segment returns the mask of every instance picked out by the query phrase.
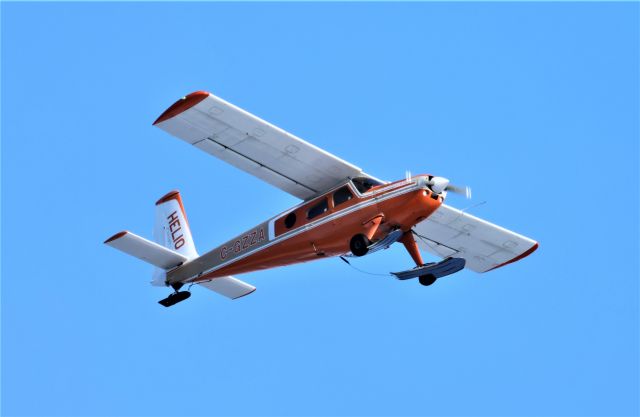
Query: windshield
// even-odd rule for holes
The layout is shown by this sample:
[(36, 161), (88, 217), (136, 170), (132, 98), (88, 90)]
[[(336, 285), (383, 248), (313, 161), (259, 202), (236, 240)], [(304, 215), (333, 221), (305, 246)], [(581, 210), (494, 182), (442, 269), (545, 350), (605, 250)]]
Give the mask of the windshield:
[(378, 186), (384, 184), (380, 182), (371, 178), (363, 177), (358, 177), (353, 179), (352, 178), (352, 182), (356, 188), (360, 193), (365, 193), (373, 187)]

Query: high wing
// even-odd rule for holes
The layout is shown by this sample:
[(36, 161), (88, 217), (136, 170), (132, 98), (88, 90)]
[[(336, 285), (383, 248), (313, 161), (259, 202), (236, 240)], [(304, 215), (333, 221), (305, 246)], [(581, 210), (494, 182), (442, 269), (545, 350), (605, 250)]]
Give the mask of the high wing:
[(204, 151), (295, 196), (305, 200), (325, 191), (352, 177), (370, 177), (359, 168), (275, 126), (207, 92), (199, 91), (184, 97), (166, 110), (154, 123), (159, 128)]
[(534, 252), (538, 247), (538, 243), (531, 239), (444, 204), (440, 208), (425, 220), (415, 226), (414, 230), (418, 235), (418, 245), (436, 256), (465, 258), (466, 262), (465, 267), (476, 272), (486, 272), (519, 260)]

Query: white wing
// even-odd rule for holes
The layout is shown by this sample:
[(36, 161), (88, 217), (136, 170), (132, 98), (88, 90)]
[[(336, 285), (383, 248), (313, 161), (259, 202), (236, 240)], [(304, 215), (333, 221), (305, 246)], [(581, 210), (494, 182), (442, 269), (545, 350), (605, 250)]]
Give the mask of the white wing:
[(369, 177), (359, 168), (271, 124), (209, 93), (200, 91), (182, 98), (166, 110), (153, 124), (190, 144), (243, 170), (301, 199), (308, 199), (345, 181), (349, 178), (362, 176)]
[(422, 222), (416, 225), (414, 229), (420, 236), (417, 240), (420, 246), (436, 256), (445, 257), (451, 256), (464, 258), (467, 262), (465, 267), (476, 272), (485, 272), (524, 258), (537, 249), (538, 243), (531, 239), (446, 205), (442, 204), (438, 210)]

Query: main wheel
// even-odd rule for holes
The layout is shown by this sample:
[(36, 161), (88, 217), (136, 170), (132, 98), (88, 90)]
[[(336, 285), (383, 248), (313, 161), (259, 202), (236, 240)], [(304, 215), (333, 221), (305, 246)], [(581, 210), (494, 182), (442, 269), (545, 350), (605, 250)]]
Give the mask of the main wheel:
[(419, 281), (421, 285), (425, 286), (429, 286), (433, 284), (437, 279), (434, 275), (430, 274), (426, 275), (424, 275), (419, 277)]
[(350, 242), (350, 249), (353, 255), (360, 257), (365, 255), (368, 251), (368, 247), (371, 243), (369, 239), (365, 235), (361, 234), (358, 234), (353, 236)]

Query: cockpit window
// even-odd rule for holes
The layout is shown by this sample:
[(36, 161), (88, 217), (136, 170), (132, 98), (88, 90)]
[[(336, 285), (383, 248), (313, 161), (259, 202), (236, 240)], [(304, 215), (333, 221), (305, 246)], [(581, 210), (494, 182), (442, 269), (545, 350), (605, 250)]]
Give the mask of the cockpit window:
[(378, 181), (374, 180), (370, 178), (360, 177), (352, 179), (352, 181), (357, 190), (361, 193), (365, 193), (370, 189), (375, 186), (382, 185), (382, 183)]
[(311, 219), (320, 215), (328, 211), (328, 202), (327, 198), (324, 198), (321, 202), (310, 208), (307, 213), (307, 219)]
[(346, 186), (334, 192), (333, 197), (334, 207), (338, 206), (339, 205), (352, 199), (353, 197), (352, 193), (351, 192), (348, 187), (347, 188)]

